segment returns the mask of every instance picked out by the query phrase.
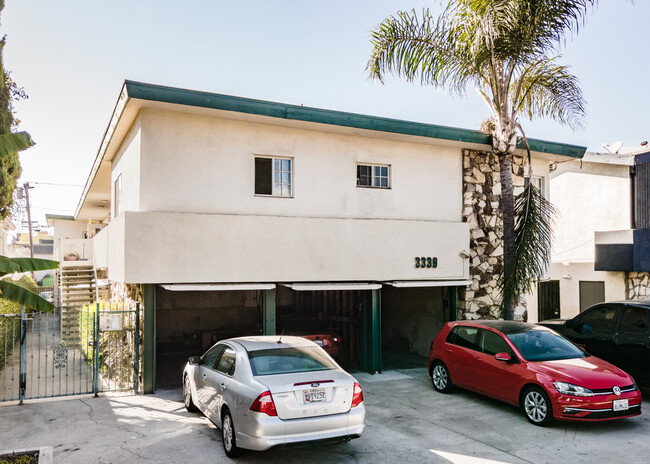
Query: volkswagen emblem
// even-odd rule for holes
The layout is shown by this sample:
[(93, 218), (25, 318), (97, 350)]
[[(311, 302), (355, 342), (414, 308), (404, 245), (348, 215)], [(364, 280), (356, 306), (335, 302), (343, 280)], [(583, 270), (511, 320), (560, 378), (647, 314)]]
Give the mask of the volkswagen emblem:
[(617, 394), (615, 395), (619, 396), (621, 395), (621, 391), (620, 387), (616, 386), (614, 386), (613, 389), (614, 394)]

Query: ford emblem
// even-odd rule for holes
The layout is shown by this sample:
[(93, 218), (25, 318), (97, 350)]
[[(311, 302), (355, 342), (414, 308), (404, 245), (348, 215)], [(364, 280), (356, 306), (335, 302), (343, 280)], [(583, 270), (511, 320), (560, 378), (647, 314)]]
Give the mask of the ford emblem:
[(615, 395), (619, 396), (621, 395), (621, 391), (620, 387), (616, 386), (614, 386), (613, 389), (614, 394), (617, 394)]
[[(312, 382), (311, 387), (316, 387), (320, 386), (320, 383), (313, 383)], [(617, 394), (620, 394), (620, 390), (619, 388), (619, 393)], [(617, 388), (619, 387), (614, 387)]]

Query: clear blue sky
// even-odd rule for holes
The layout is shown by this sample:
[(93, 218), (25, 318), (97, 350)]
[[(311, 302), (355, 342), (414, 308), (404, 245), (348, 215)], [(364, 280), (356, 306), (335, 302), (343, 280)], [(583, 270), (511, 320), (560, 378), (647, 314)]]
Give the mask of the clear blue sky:
[[(64, 0), (7, 0), (0, 31), (7, 35), (5, 66), (30, 97), (17, 105), (20, 129), (29, 131), (38, 145), (20, 155), (24, 172), (21, 181), (38, 182), (31, 194), (36, 219), (43, 221), (45, 213), (71, 214), (76, 207), (81, 189), (47, 184), (84, 184), (124, 79), (160, 84), (294, 104), (474, 129), (489, 115), (487, 109), (472, 90), (464, 99), (453, 98), (432, 88), (412, 85), (391, 78), (384, 86), (368, 79), (365, 67), (371, 47), (370, 33), (382, 19), (404, 8), (439, 7), (436, 1), (358, 0), (175, 0)], [(551, 121), (523, 122), (529, 137), (587, 146), (590, 151), (603, 151), (601, 144), (622, 140), (629, 149), (650, 138), (649, 39), (650, 1), (601, 0), (598, 9), (588, 16), (586, 25), (574, 39), (569, 39), (561, 54), (580, 80), (589, 105), (586, 128), (578, 134)]]

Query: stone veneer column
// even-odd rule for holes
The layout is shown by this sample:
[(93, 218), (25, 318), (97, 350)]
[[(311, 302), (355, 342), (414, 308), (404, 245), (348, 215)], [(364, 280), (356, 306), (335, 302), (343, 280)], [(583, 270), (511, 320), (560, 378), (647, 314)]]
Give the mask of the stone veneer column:
[(646, 300), (650, 299), (650, 273), (646, 272), (628, 272), (625, 277), (626, 291), (626, 299), (631, 300)]
[[(458, 319), (492, 319), (501, 317), (500, 307), (501, 296), (497, 284), (498, 278), (503, 269), (503, 228), (502, 217), (499, 206), (501, 190), (499, 162), (497, 157), (494, 153), (463, 150), (463, 221), (470, 223), (470, 274), (471, 286), (459, 290)], [(513, 183), (515, 196), (522, 192), (524, 184), (524, 173), (523, 158), (516, 155), (513, 159)], [(520, 320), (526, 306), (521, 303), (516, 308), (515, 312)]]

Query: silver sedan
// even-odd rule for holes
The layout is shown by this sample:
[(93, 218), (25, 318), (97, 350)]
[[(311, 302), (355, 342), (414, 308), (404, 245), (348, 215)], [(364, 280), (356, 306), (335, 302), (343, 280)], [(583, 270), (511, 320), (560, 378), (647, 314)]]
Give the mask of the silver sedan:
[(364, 429), (365, 413), (362, 390), (354, 378), (338, 366), (334, 360), (315, 343), (298, 337), (286, 336), (259, 336), (235, 338), (221, 341), (209, 349), (203, 356), (190, 358), (183, 372), (183, 388), (185, 407), (189, 410), (200, 409), (222, 432), (224, 450), (229, 457), (237, 455), (240, 449), (265, 450), (278, 445), (314, 441), (345, 441), (360, 437)]

